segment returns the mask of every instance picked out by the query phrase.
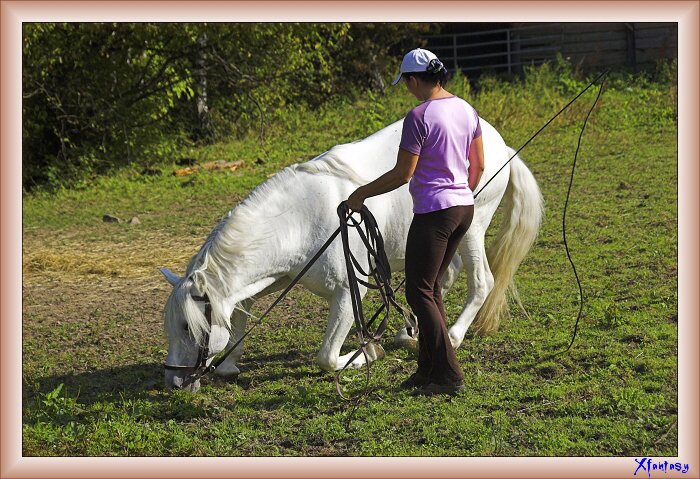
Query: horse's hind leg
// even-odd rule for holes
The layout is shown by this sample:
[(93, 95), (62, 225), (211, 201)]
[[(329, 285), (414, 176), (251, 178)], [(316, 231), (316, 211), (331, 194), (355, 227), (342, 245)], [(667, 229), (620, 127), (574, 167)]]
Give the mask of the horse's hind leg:
[(456, 280), (463, 267), (463, 262), (461, 258), (459, 250), (454, 255), (448, 268), (441, 280), (442, 288), (442, 294), (444, 298), (448, 291)]
[[(327, 327), (321, 348), (317, 356), (317, 361), (321, 368), (327, 371), (335, 371), (343, 368), (354, 353), (354, 352), (341, 356), (340, 350), (354, 321), (350, 293), (347, 288), (338, 288), (330, 298), (329, 303), (330, 308)], [(373, 343), (367, 348), (370, 362), (382, 357), (384, 352), (381, 346)], [(364, 354), (359, 354), (348, 367), (353, 369), (358, 368), (365, 364)], [(361, 287), (361, 295), (364, 296), (367, 288)]]
[(494, 281), (487, 259), (484, 242), (484, 232), (477, 228), (470, 228), (461, 245), (461, 257), (464, 263), (468, 279), (468, 291), (467, 302), (461, 313), (449, 331), (449, 335), (452, 345), (456, 348), (460, 346), (469, 327), (472, 323), (487, 297), (493, 287)]
[[(442, 295), (444, 297), (458, 276), (463, 266), (463, 262), (458, 251), (453, 257), (447, 271), (445, 273), (441, 280), (442, 282)], [(406, 327), (404, 327), (398, 331), (394, 339), (395, 344), (401, 347), (411, 350), (417, 350), (417, 335), (413, 336), (409, 335)]]

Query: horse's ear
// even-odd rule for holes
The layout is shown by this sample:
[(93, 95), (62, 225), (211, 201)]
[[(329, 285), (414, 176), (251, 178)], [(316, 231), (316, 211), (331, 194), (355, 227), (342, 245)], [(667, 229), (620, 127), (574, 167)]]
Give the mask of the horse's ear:
[(181, 282), (182, 278), (178, 276), (167, 268), (163, 267), (164, 268), (159, 268), (160, 272), (164, 275), (165, 279), (174, 287), (175, 286)]

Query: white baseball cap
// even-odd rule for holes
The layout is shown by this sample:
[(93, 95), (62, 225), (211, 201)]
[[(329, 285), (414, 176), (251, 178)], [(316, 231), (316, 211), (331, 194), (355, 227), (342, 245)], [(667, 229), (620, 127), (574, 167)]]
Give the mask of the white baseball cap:
[(392, 83), (392, 86), (397, 84), (401, 79), (403, 73), (409, 73), (424, 72), (427, 70), (431, 60), (438, 58), (435, 54), (428, 50), (417, 48), (407, 53), (404, 57), (400, 67), (400, 73)]

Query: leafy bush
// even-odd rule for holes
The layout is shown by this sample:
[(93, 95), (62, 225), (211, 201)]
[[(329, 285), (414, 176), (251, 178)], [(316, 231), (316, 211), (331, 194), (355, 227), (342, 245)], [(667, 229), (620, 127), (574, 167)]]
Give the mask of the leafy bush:
[(172, 156), (177, 149), (194, 142), (216, 142), (233, 136), (240, 138), (255, 129), (263, 142), (267, 126), (292, 104), (318, 108), (337, 96), (350, 97), (368, 85), (381, 90), (387, 63), (397, 61), (389, 55), (390, 49), (411, 41), (417, 32), (425, 31), (431, 24), (263, 23), (168, 24), (98, 23), (27, 23), (24, 28), (23, 49), (23, 184), (26, 190), (39, 185), (81, 185), (96, 175), (135, 163), (145, 168)]
[(193, 97), (192, 80), (187, 76), (186, 60), (188, 41), (174, 25), (157, 26), (146, 24), (95, 24), (87, 23), (53, 24), (25, 24), (23, 48), (23, 183), (26, 189), (40, 183), (65, 184), (146, 158), (166, 157), (177, 144), (177, 135), (169, 132), (168, 115), (179, 99)]

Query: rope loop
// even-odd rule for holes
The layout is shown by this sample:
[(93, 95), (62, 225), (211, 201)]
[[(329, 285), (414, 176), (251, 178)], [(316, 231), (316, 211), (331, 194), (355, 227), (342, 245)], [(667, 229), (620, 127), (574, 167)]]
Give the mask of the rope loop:
[[(384, 248), (384, 241), (376, 219), (364, 204), (360, 211), (351, 211), (346, 202), (341, 202), (336, 211), (340, 221), (340, 234), (342, 241), (349, 289), (353, 313), (356, 335), (360, 346), (350, 357), (346, 363), (336, 374), (335, 378), (337, 391), (342, 398), (349, 399), (342, 393), (340, 382), (343, 372), (362, 354), (365, 360), (364, 364), (366, 369), (365, 394), (369, 392), (370, 368), (368, 348), (373, 343), (378, 343), (386, 330), (390, 317), (392, 305), (401, 313), (409, 331), (417, 330), (415, 317), (396, 302), (395, 293), (403, 283), (394, 289), (391, 284), (391, 267)], [(360, 285), (379, 291), (382, 304), (368, 321), (365, 316)], [(349, 235), (350, 227), (354, 228), (366, 250), (367, 267), (362, 266), (351, 249)], [(360, 222), (353, 217), (353, 213), (360, 213)], [(382, 316), (377, 326), (373, 329), (374, 324), (381, 314)]]

